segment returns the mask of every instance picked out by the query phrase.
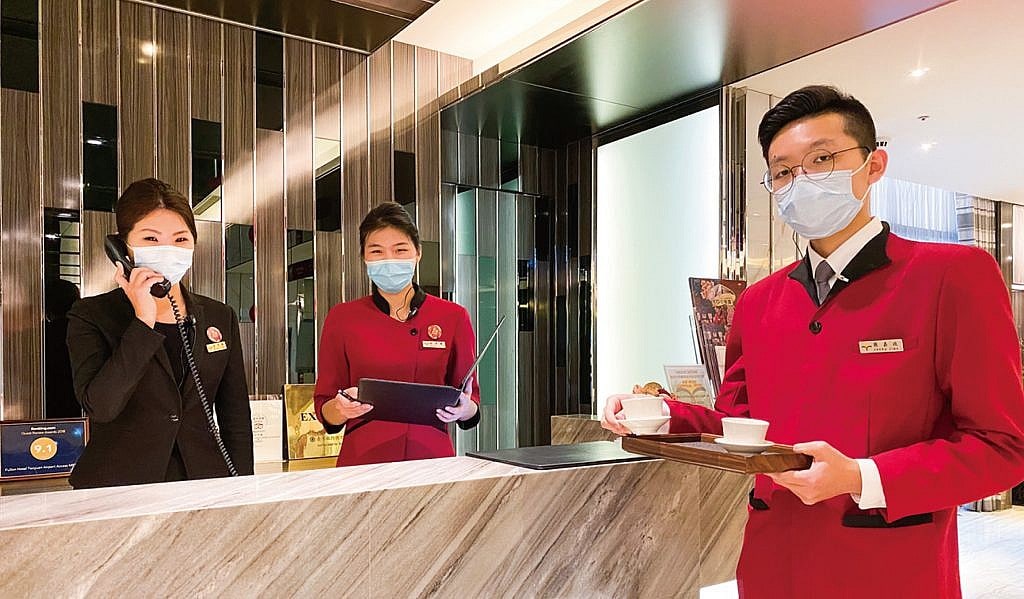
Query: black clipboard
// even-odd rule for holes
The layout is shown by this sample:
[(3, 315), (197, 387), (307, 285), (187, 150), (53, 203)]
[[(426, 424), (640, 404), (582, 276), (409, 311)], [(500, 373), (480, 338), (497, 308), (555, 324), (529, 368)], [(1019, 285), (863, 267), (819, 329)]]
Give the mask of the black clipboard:
[(504, 315), (498, 323), (486, 344), (464, 377), (459, 387), (365, 378), (359, 381), (358, 402), (374, 405), (373, 409), (361, 418), (365, 420), (377, 420), (433, 426), (443, 425), (435, 413), (439, 409), (457, 405), (461, 394), (469, 383), (473, 374), (496, 337), (498, 331), (505, 320)]

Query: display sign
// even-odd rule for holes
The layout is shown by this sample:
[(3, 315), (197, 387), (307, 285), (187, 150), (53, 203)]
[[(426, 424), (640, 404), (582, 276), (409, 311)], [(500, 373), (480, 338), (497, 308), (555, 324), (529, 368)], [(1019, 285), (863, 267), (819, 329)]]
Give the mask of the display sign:
[(16, 421), (0, 422), (0, 478), (5, 480), (55, 477), (66, 476), (71, 472), (88, 442), (88, 421), (84, 418), (35, 421)]
[(287, 425), (288, 459), (320, 458), (337, 456), (341, 446), (343, 433), (327, 434), (322, 425), (317, 419), (315, 413), (313, 396), (315, 385), (311, 384), (285, 385), (285, 410)]
[(283, 401), (280, 395), (269, 395), (265, 396), (250, 396), (250, 406), (253, 434), (254, 463), (283, 461), (284, 426)]

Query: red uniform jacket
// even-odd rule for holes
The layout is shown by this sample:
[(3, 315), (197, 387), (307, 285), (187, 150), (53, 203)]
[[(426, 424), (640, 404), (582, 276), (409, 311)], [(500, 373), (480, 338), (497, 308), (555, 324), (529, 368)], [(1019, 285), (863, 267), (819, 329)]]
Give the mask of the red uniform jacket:
[[(316, 414), (329, 433), (339, 432), (342, 427), (329, 425), (323, 419), (322, 406), (341, 390), (358, 385), (360, 378), (371, 378), (419, 383), (458, 386), (475, 360), (475, 337), (469, 315), (462, 306), (426, 294), (418, 289), (412, 303), (413, 314), (405, 324), (389, 317), (387, 303), (377, 294), (334, 306), (327, 316), (321, 339), (315, 395)], [(446, 424), (438, 420), (437, 426), (412, 425), (385, 421), (353, 419), (349, 421), (336, 465), (343, 466), (454, 456), (454, 449)], [(479, 387), (474, 377), (472, 399), (479, 404)], [(479, 411), (476, 418), (458, 424), (463, 428), (474, 426), (479, 419)], [(430, 347), (438, 344), (423, 341), (443, 341), (445, 348)]]
[[(1024, 480), (1024, 396), (1022, 389), (1021, 352), (1005, 285), (994, 258), (978, 248), (911, 242), (889, 234), (888, 225), (850, 263), (824, 304), (818, 307), (807, 260), (797, 263), (748, 288), (740, 298), (727, 346), (727, 371), (714, 411), (671, 401), (672, 432), (704, 431), (720, 434), (723, 415), (753, 417), (770, 421), (768, 439), (786, 444), (823, 439), (851, 458), (874, 458), (880, 473), (888, 509), (864, 512), (846, 494), (809, 507), (764, 476), (756, 479), (737, 577), (743, 598), (898, 597), (898, 599), (960, 597), (956, 516), (956, 506), (1009, 488)], [(858, 342), (902, 339), (903, 352), (862, 353)]]

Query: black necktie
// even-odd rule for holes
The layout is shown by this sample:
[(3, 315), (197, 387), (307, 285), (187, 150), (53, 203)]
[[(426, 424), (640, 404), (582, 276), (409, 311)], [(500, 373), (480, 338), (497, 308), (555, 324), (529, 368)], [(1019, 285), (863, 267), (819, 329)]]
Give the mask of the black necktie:
[(830, 286), (829, 281), (835, 273), (833, 269), (826, 260), (822, 260), (816, 268), (814, 274), (818, 299), (818, 304), (822, 305), (829, 294), (830, 290)]

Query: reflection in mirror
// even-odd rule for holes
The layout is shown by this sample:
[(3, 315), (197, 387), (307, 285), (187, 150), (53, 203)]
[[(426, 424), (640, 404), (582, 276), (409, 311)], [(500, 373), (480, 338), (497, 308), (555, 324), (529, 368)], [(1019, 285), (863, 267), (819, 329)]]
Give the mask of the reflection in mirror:
[(261, 32), (256, 32), (256, 105), (256, 126), (263, 129), (283, 131), (284, 119), (283, 113), (284, 101), (284, 68), (283, 39), (279, 36)]
[(394, 167), (394, 195), (393, 200), (403, 206), (414, 222), (417, 222), (415, 155), (409, 152), (395, 151), (393, 155)]
[(84, 102), (82, 112), (83, 140), (83, 209), (112, 212), (118, 196), (117, 107)]
[(221, 202), (223, 171), (223, 162), (221, 148), (222, 127), (220, 123), (196, 119), (191, 119), (192, 149), (191, 155), (192, 167), (192, 205), (197, 220), (220, 221), (222, 212)]
[(80, 296), (81, 275), (80, 246), (81, 228), (77, 211), (58, 209), (44, 209), (43, 267), (44, 273), (44, 372), (45, 391), (44, 412), (46, 418), (76, 418), (82, 415), (81, 405), (76, 400), (72, 384), (71, 367), (66, 343), (67, 327), (66, 315), (72, 305)]
[(287, 322), (288, 348), (288, 384), (314, 383), (315, 374), (315, 332), (316, 322), (314, 308), (315, 287), (313, 254), (314, 248), (312, 231), (290, 230), (287, 233)]
[(315, 203), (316, 207), (316, 229), (322, 232), (341, 231), (341, 212), (342, 208), (341, 199), (341, 145), (337, 140), (314, 138)]
[(226, 276), (225, 281), (226, 301), (237, 313), (240, 323), (253, 323), (255, 314), (254, 251), (254, 229), (251, 225), (225, 224), (225, 264)]
[(499, 149), (500, 171), (500, 185), (501, 189), (520, 191), (519, 145), (517, 143), (502, 140), (500, 143)]

